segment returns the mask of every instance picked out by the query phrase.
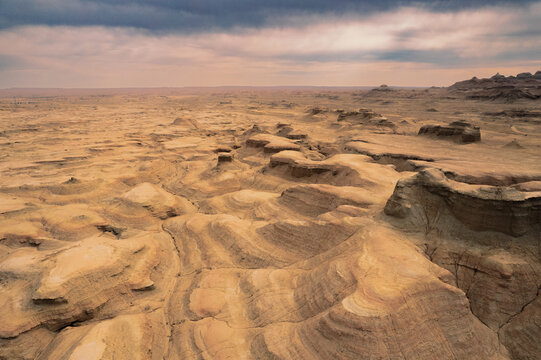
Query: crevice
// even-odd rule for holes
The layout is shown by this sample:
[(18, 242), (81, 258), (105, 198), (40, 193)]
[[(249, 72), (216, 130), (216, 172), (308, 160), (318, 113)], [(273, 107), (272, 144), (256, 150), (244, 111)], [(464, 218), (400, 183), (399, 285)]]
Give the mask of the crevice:
[(176, 256), (178, 260), (178, 270), (171, 292), (165, 302), (165, 311), (166, 323), (165, 325), (169, 327), (169, 333), (168, 338), (167, 347), (164, 352), (164, 359), (169, 358), (171, 350), (173, 339), (173, 334), (174, 330), (173, 323), (170, 316), (171, 312), (170, 305), (171, 307), (171, 299), (175, 292), (176, 291), (180, 276), (181, 263), (181, 252), (176, 242), (176, 239), (172, 233), (165, 228), (162, 221), (161, 227), (164, 232), (169, 235), (170, 238), (176, 251)]
[(499, 326), (498, 333), (499, 333), (502, 328), (508, 324), (515, 318), (521, 314), (526, 308), (528, 306), (531, 304), (539, 297), (541, 288), (538, 288), (537, 291), (536, 296), (531, 300), (524, 304), (520, 310), (520, 311), (510, 317), (509, 318), (506, 322)]

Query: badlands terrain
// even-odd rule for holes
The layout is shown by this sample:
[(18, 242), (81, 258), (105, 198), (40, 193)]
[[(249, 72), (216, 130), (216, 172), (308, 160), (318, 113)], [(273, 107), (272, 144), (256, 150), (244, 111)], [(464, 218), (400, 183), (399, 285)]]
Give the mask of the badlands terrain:
[(371, 90), (326, 88), (252, 89), (247, 88), (116, 90), (1, 90), (0, 97), (0, 359), (541, 359), (541, 83), (540, 74), (510, 78), (474, 79), (445, 88), (399, 89), (383, 86)]

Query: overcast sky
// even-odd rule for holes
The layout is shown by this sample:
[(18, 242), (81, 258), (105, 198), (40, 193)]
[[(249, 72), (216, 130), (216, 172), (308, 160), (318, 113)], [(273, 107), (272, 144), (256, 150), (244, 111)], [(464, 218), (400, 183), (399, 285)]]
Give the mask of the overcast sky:
[(508, 75), (541, 70), (541, 1), (436, 1), (266, 0), (0, 0), (0, 88), (19, 87), (150, 87), (173, 86), (274, 85), (372, 86), (384, 83), (399, 86), (447, 85), (473, 76), (486, 77), (498, 72)]

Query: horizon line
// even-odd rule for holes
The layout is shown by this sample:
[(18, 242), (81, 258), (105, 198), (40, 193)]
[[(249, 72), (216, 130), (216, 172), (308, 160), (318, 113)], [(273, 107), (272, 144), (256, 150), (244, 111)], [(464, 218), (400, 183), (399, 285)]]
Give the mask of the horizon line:
[[(215, 86), (166, 86), (134, 87), (18, 87), (0, 88), (0, 93), (15, 92), (19, 91), (23, 92), (36, 91), (121, 91), (161, 90), (218, 90), (222, 89), (239, 90), (259, 89), (264, 90), (266, 89), (271, 90), (275, 89), (306, 90), (328, 89), (331, 90), (367, 90), (377, 88), (383, 85), (372, 86), (368, 85), (345, 86), (335, 85), (219, 85)], [(416, 89), (439, 88), (444, 88), (444, 86), (401, 86), (385, 85), (390, 88), (399, 89)]]

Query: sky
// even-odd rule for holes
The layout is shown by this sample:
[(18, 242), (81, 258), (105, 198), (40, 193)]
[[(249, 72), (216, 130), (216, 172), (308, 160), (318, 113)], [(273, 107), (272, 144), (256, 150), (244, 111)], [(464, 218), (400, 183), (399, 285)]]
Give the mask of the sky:
[(541, 1), (479, 1), (334, 0), (94, 0), (0, 0), (0, 88), (23, 87), (81, 88), (217, 86), (376, 86), (384, 83), (393, 86), (447, 86), (457, 81), (474, 77), (487, 77), (499, 72), (505, 75), (541, 70)]

